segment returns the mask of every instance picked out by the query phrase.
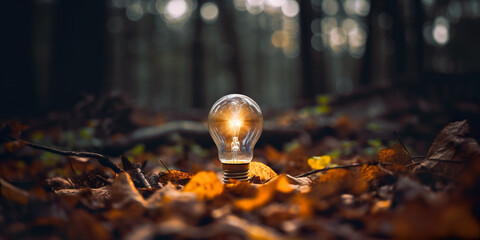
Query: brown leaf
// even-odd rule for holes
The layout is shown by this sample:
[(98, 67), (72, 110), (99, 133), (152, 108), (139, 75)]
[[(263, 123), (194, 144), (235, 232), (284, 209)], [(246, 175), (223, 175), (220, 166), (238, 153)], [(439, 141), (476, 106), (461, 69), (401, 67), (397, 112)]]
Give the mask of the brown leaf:
[[(435, 174), (451, 178), (455, 178), (462, 170), (464, 168), (465, 162), (480, 157), (480, 147), (477, 141), (470, 136), (470, 132), (469, 125), (466, 119), (462, 121), (454, 122), (447, 125), (437, 136), (431, 146), (424, 161), (412, 171), (415, 173), (425, 172), (427, 170)], [(447, 160), (444, 162), (440, 161), (428, 160), (430, 159)], [(447, 161), (455, 161), (453, 162), (446, 162)]]
[(221, 194), (223, 191), (224, 186), (217, 177), (215, 173), (211, 172), (201, 171), (192, 177), (192, 179), (188, 182), (183, 191), (186, 192), (192, 192), (197, 194), (199, 200), (209, 200)]
[(112, 207), (120, 209), (129, 206), (127, 205), (132, 205), (145, 206), (145, 200), (135, 187), (132, 181), (130, 176), (125, 172), (119, 173), (111, 187), (111, 197)]
[(328, 171), (324, 174), (320, 176), (316, 183), (312, 187), (312, 196), (319, 198), (332, 197), (338, 196), (339, 194), (346, 193), (356, 195), (360, 194), (364, 192), (368, 189), (368, 182), (364, 180), (360, 177), (356, 176), (351, 172), (347, 170), (343, 169), (333, 169)]
[(7, 199), (23, 205), (27, 205), (29, 201), (29, 195), (27, 192), (12, 185), (1, 178), (0, 179), (0, 191), (2, 196)]
[(79, 210), (71, 213), (71, 218), (69, 223), (67, 226), (67, 234), (69, 239), (83, 239), (87, 240), (96, 239), (113, 239), (109, 232), (103, 224), (102, 222), (101, 222), (85, 211)]
[(159, 182), (163, 183), (161, 184), (166, 184), (169, 182), (171, 182), (175, 184), (185, 184), (190, 180), (193, 175), (191, 173), (183, 172), (175, 170), (168, 170), (170, 171), (166, 171), (159, 174)]
[(74, 187), (71, 182), (63, 178), (59, 177), (54, 177), (45, 180), (46, 185), (53, 189), (54, 190), (56, 190), (68, 188), (74, 188)]
[(283, 173), (277, 177), (266, 184), (259, 187), (256, 196), (253, 198), (243, 199), (237, 200), (233, 203), (235, 207), (244, 211), (250, 211), (257, 208), (262, 206), (269, 202), (273, 197), (276, 192), (289, 193), (293, 191), (293, 189), (288, 182), (288, 178)]
[(244, 182), (236, 181), (237, 182), (230, 183), (225, 185), (225, 189), (236, 197), (245, 198), (249, 198), (254, 197), (257, 192), (257, 185), (255, 185), (249, 182), (245, 181)]
[(385, 173), (377, 166), (365, 164), (365, 165), (362, 166), (360, 170), (360, 177), (364, 180), (368, 182), (375, 180), (379, 175), (384, 175)]
[(395, 144), (390, 148), (384, 149), (379, 152), (378, 156), (379, 162), (382, 167), (395, 174), (395, 173), (400, 174), (406, 172), (406, 165), (413, 163), (412, 159), (408, 153), (403, 147), (403, 146), (399, 144)]
[(249, 172), (249, 176), (252, 180), (251, 181), (255, 183), (264, 183), (278, 176), (271, 168), (264, 164), (260, 162), (251, 162), (249, 166), (250, 168)]

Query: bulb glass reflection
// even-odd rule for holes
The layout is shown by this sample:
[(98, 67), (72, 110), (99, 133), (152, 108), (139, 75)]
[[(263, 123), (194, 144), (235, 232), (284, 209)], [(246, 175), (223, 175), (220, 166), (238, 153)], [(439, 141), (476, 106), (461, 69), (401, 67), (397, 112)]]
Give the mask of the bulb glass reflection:
[(208, 125), (209, 131), (218, 149), (218, 157), (223, 164), (240, 164), (249, 163), (253, 157), (253, 149), (262, 132), (263, 126), (263, 117), (260, 108), (255, 101), (245, 95), (237, 94), (230, 94), (219, 99), (211, 108), (208, 119)]

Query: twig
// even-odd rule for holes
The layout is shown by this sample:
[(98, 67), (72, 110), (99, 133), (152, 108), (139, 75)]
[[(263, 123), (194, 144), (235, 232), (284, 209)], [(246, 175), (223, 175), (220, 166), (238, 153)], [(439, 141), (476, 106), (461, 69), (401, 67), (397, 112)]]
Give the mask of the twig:
[(168, 172), (170, 174), (171, 174), (170, 170), (168, 168), (162, 160), (160, 158), (160, 161), (165, 168)]
[[(407, 153), (410, 157), (410, 154), (408, 150), (401, 139), (400, 138), (396, 132), (396, 131), (393, 132), (395, 136), (396, 137), (398, 142), (400, 143), (403, 148)], [(413, 157), (412, 160), (413, 162)]]
[(335, 169), (343, 169), (357, 167), (362, 166), (370, 163), (354, 163), (356, 164), (345, 165), (333, 167), (325, 168), (321, 169), (317, 169), (298, 175), (294, 177), (298, 178), (301, 177), (305, 177), (313, 174), (330, 170)]
[(22, 142), (31, 147), (40, 150), (45, 151), (64, 156), (72, 156), (88, 158), (93, 158), (97, 160), (102, 165), (111, 169), (116, 173), (124, 172), (124, 170), (120, 168), (111, 161), (108, 157), (98, 153), (86, 152), (66, 151), (53, 148), (26, 141), (26, 140), (19, 139), (11, 136), (6, 136), (9, 140)]
[(140, 164), (136, 164), (135, 167), (135, 171), (138, 176), (140, 180), (144, 185), (147, 188), (152, 188), (148, 181), (147, 180), (142, 172), (141, 167), (140, 169)]

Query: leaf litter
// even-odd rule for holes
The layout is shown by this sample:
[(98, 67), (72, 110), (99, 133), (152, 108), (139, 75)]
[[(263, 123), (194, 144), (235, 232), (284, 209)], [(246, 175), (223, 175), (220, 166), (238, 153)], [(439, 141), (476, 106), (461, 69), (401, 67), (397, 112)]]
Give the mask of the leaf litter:
[[(137, 239), (167, 238), (184, 239), (213, 239), (236, 238), (244, 239), (381, 238), (416, 239), (435, 238), (480, 238), (480, 213), (478, 209), (480, 186), (480, 148), (477, 141), (470, 136), (469, 127), (465, 120), (448, 124), (437, 136), (425, 157), (412, 157), (402, 142), (380, 150), (377, 156), (359, 155), (348, 158), (337, 153), (328, 156), (328, 149), (317, 151), (315, 145), (308, 148), (297, 141), (291, 143), (281, 151), (268, 144), (259, 151), (265, 156), (250, 163), (250, 182), (235, 182), (223, 185), (219, 163), (209, 163), (202, 167), (183, 168), (185, 153), (163, 147), (156, 150), (134, 149), (127, 152), (133, 160), (124, 158), (113, 160), (125, 170), (116, 174), (106, 166), (86, 159), (61, 159), (52, 166), (38, 161), (41, 151), (26, 151), (25, 144), (17, 145), (17, 141), (3, 140), (3, 157), (0, 166), (3, 174), (0, 178), (0, 226), (4, 229), (3, 236), (9, 238), (54, 237), (67, 238), (112, 239), (116, 238)], [(27, 127), (19, 124), (2, 126), (2, 134), (18, 136)], [(14, 175), (9, 169), (19, 173), (30, 171), (36, 175)], [(152, 160), (157, 155), (161, 155), (161, 165)], [(211, 160), (215, 155), (203, 157)], [(148, 188), (141, 182), (148, 181)], [(348, 148), (348, 154), (356, 151)]]

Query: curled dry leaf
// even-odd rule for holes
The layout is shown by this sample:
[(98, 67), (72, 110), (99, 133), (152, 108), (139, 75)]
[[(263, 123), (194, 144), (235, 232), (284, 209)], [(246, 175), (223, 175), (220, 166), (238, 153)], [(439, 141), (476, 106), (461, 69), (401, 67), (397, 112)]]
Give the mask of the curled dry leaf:
[(145, 200), (135, 187), (133, 183), (129, 174), (125, 172), (121, 172), (116, 178), (114, 182), (111, 187), (111, 198), (112, 208), (107, 215), (107, 218), (112, 219), (122, 218), (127, 215), (131, 217), (137, 217), (143, 214), (146, 204)]
[(467, 162), (480, 157), (480, 146), (477, 141), (470, 136), (470, 129), (466, 119), (462, 121), (454, 122), (447, 125), (437, 136), (431, 146), (424, 161), (412, 171), (415, 173), (421, 173), (427, 170), (431, 173), (449, 178), (455, 178), (462, 170)]
[(215, 173), (211, 172), (201, 171), (192, 177), (183, 190), (185, 192), (192, 192), (197, 194), (199, 200), (209, 200), (221, 194), (223, 191), (224, 186), (217, 177)]
[(294, 190), (289, 184), (287, 176), (282, 174), (277, 177), (266, 184), (259, 187), (256, 196), (252, 198), (236, 200), (234, 203), (234, 206), (239, 209), (245, 211), (250, 211), (257, 208), (262, 206), (269, 202), (274, 196), (276, 192), (286, 193), (290, 193)]
[(191, 173), (183, 172), (175, 170), (168, 170), (170, 171), (166, 171), (159, 174), (159, 182), (163, 184), (167, 184), (169, 182), (176, 184), (180, 184), (184, 185), (185, 184), (190, 180), (193, 175)]
[(278, 176), (271, 168), (264, 164), (260, 162), (251, 162), (250, 165), (250, 170), (249, 175), (252, 180), (251, 181), (255, 183), (264, 183)]
[(72, 183), (69, 181), (63, 178), (59, 177), (54, 177), (46, 180), (45, 181), (46, 185), (53, 189), (53, 190), (57, 190), (69, 188), (73, 188), (74, 187)]
[(378, 156), (380, 165), (389, 171), (394, 174), (399, 174), (406, 173), (406, 165), (413, 163), (412, 159), (406, 151), (401, 144), (395, 144), (390, 148), (384, 149), (379, 152)]

